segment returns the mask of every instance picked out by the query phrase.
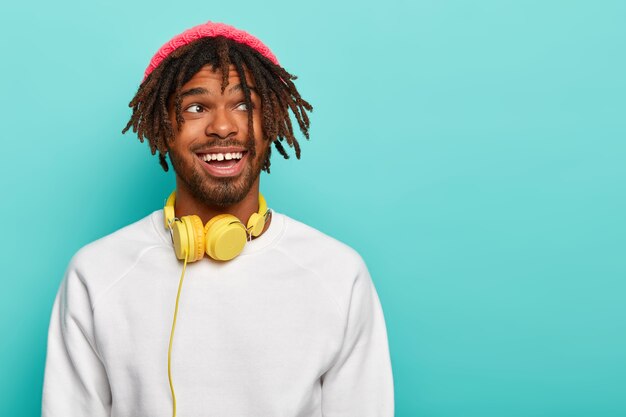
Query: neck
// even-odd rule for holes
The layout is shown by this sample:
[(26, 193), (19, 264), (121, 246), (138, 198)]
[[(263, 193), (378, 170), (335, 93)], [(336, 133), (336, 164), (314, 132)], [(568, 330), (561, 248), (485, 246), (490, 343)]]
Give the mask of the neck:
[[(177, 178), (175, 208), (175, 214), (178, 218), (189, 215), (195, 215), (199, 216), (204, 225), (212, 218), (220, 214), (230, 214), (236, 217), (246, 226), (251, 215), (259, 210), (259, 179), (256, 180), (245, 197), (240, 202), (226, 206), (222, 206), (208, 205), (196, 199), (191, 193), (182, 181)], [(262, 233), (266, 231), (271, 221), (271, 215), (266, 222), (265, 226)]]

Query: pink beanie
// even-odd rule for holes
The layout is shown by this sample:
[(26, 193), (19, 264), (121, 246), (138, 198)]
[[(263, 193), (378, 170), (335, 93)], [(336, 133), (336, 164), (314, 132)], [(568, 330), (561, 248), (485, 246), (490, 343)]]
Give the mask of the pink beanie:
[(201, 38), (223, 36), (250, 47), (254, 49), (278, 66), (278, 60), (268, 47), (255, 37), (246, 32), (229, 25), (209, 21), (209, 22), (195, 26), (174, 37), (160, 48), (151, 60), (144, 74), (144, 81), (153, 70), (171, 53), (175, 50), (192, 42)]

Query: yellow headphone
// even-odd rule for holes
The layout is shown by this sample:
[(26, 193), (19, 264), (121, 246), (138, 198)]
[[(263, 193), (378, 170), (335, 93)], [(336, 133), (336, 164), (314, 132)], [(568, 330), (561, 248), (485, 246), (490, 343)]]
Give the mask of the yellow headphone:
[(179, 219), (175, 215), (175, 191), (173, 191), (168, 198), (164, 207), (164, 226), (170, 233), (177, 258), (184, 261), (177, 294), (168, 351), (168, 376), (173, 402), (173, 417), (176, 417), (176, 399), (171, 370), (171, 355), (180, 297), (187, 262), (192, 262), (202, 259), (205, 253), (213, 259), (223, 261), (231, 260), (241, 253), (248, 239), (259, 236), (264, 229), (269, 211), (264, 197), (259, 193), (259, 211), (252, 214), (245, 226), (236, 216), (229, 214), (220, 214), (210, 219), (208, 223), (204, 226), (199, 216), (195, 215), (184, 216)]
[(173, 191), (168, 198), (164, 208), (164, 218), (165, 228), (170, 231), (177, 259), (184, 260), (187, 253), (187, 261), (192, 262), (202, 259), (205, 253), (213, 259), (223, 261), (231, 260), (241, 253), (250, 235), (254, 237), (259, 236), (264, 229), (268, 212), (266, 201), (259, 192), (259, 210), (251, 215), (246, 226), (236, 216), (229, 214), (220, 214), (210, 219), (205, 226), (198, 215), (190, 215), (176, 218), (174, 209), (175, 199), (175, 191)]

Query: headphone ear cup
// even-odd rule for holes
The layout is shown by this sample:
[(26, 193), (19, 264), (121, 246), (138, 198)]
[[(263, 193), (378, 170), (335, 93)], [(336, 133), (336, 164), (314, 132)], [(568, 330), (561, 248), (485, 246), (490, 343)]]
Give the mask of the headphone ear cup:
[(207, 255), (213, 259), (223, 261), (231, 260), (241, 253), (247, 241), (247, 235), (245, 226), (241, 223), (237, 217), (229, 214), (221, 214), (212, 218), (206, 225), (204, 229)]
[(171, 225), (172, 238), (175, 252), (176, 256), (179, 260), (183, 260), (185, 257), (185, 251), (189, 252), (188, 250), (189, 244), (189, 240), (187, 231), (186, 227), (182, 221), (174, 220)]
[(258, 213), (253, 213), (247, 222), (247, 226), (251, 234), (255, 237), (259, 236), (262, 232), (264, 228), (265, 224), (265, 216)]
[(188, 262), (193, 262), (203, 258), (204, 252), (204, 229), (201, 219), (194, 214), (189, 216), (184, 216), (178, 221), (172, 223), (172, 234), (174, 242), (174, 247), (177, 258), (183, 260), (185, 257), (185, 250), (188, 255)]
[(194, 262), (203, 258), (205, 245), (204, 225), (199, 216), (195, 215), (183, 216), (183, 220), (186, 224), (187, 229), (190, 235), (194, 237), (189, 241), (189, 251), (190, 255), (188, 261)]
[(252, 214), (248, 220), (247, 224), (247, 228), (252, 236), (257, 237), (262, 233), (266, 223), (267, 205), (266, 201), (263, 195), (259, 192), (259, 207), (258, 211)]

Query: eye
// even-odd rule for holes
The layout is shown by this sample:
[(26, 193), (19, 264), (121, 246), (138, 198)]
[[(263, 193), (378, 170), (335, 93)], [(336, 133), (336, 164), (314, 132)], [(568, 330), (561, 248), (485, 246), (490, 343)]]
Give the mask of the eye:
[[(240, 102), (235, 108), (236, 110), (247, 111), (248, 111), (248, 107), (245, 102)], [(254, 108), (253, 104), (252, 107), (253, 108)]]
[(202, 106), (197, 104), (192, 104), (185, 109), (185, 111), (193, 113), (198, 113), (203, 111), (204, 110)]

